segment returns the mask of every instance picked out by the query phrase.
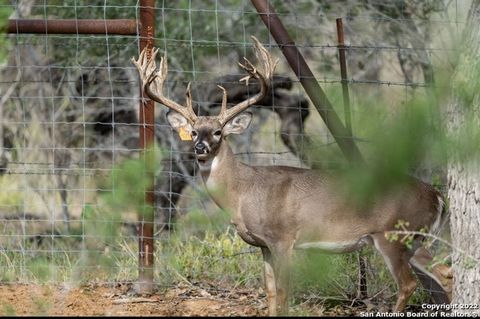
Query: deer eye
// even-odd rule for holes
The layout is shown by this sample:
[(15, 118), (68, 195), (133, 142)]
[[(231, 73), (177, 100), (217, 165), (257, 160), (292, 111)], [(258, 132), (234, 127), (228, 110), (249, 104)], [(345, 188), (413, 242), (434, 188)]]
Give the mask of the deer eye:
[(220, 134), (222, 133), (221, 130), (218, 130), (214, 132), (213, 135), (217, 137), (222, 135)]
[(196, 137), (198, 135), (197, 131), (193, 130), (191, 133), (192, 137)]

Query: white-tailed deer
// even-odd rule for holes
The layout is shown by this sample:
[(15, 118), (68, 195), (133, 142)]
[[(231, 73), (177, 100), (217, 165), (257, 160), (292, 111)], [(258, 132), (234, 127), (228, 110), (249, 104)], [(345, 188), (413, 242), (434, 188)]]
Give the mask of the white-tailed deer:
[(431, 186), (414, 179), (406, 185), (375, 198), (375, 202), (370, 205), (357, 205), (347, 199), (339, 178), (332, 173), (282, 166), (249, 166), (237, 160), (225, 139), (229, 134), (240, 134), (250, 125), (251, 113), (244, 111), (264, 96), (277, 63), (257, 39), (252, 37), (260, 66), (255, 66), (246, 59), (241, 67), (249, 73), (244, 79), (255, 78), (261, 82), (261, 91), (231, 108), (227, 108), (226, 97), (227, 92), (223, 89), (223, 102), (219, 116), (197, 116), (193, 110), (189, 84), (185, 107), (165, 97), (162, 92), (164, 82), (167, 76), (167, 62), (166, 55), (161, 59), (158, 71), (154, 59), (159, 50), (154, 50), (150, 60), (144, 49), (138, 60), (131, 59), (138, 69), (145, 93), (149, 98), (170, 108), (167, 118), (172, 127), (183, 134), (187, 132), (192, 138), (201, 176), (212, 199), (222, 208), (232, 213), (232, 221), (242, 239), (248, 243), (261, 248), (264, 259), (264, 271), (269, 314), (276, 315), (278, 309), (284, 314), (288, 309), (288, 270), (293, 249), (317, 248), (327, 252), (341, 253), (355, 251), (368, 243), (373, 244), (383, 257), (398, 286), (398, 295), (394, 311), (402, 311), (417, 285), (412, 273), (410, 265), (429, 277), (447, 296), (451, 291), (451, 276), (446, 266), (429, 267), (432, 258), (425, 248), (418, 246), (411, 250), (399, 241), (389, 241), (385, 235), (387, 231), (395, 231), (395, 225), (401, 220), (409, 222), (409, 230), (416, 231), (426, 227), (430, 229), (438, 225), (441, 217), (444, 203), (441, 194)]

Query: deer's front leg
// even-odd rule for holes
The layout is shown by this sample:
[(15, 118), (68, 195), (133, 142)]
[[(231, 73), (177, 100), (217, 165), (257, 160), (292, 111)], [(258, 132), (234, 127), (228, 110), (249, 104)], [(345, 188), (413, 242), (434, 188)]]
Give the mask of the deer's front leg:
[(290, 247), (289, 248), (277, 250), (274, 254), (274, 258), (276, 285), (277, 303), (279, 307), (279, 311), (280, 315), (288, 315), (288, 301), (290, 278), (290, 264), (292, 251)]
[(268, 309), (269, 316), (276, 316), (277, 312), (277, 301), (276, 280), (274, 271), (274, 267), (272, 255), (268, 248), (262, 248), (262, 252), (264, 261), (264, 276), (266, 292), (267, 295)]

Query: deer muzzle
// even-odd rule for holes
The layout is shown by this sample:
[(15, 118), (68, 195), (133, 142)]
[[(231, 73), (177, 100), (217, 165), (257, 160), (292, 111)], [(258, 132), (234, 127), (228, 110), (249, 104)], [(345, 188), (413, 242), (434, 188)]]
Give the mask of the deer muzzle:
[(203, 142), (199, 142), (197, 143), (196, 143), (194, 148), (196, 156), (197, 155), (201, 155), (208, 154), (209, 152), (209, 148), (207, 144)]

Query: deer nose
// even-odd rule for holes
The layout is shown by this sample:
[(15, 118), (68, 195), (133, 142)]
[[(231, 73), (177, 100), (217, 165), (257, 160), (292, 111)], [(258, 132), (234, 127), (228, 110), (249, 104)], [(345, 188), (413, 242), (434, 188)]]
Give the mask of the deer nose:
[(204, 154), (206, 150), (206, 145), (204, 143), (200, 142), (195, 145), (195, 152), (198, 154)]

